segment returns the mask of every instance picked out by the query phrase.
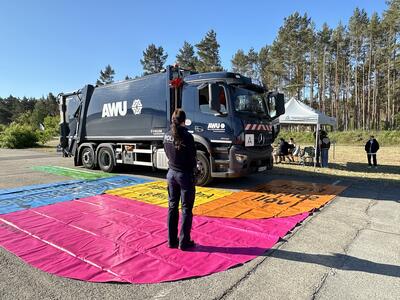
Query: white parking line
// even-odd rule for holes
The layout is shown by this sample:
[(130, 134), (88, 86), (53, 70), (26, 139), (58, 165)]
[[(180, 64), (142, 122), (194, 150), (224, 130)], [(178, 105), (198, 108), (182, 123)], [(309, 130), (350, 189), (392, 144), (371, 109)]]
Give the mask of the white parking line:
[(338, 180), (336, 181), (331, 185), (336, 185), (340, 183), (341, 181), (342, 180)]

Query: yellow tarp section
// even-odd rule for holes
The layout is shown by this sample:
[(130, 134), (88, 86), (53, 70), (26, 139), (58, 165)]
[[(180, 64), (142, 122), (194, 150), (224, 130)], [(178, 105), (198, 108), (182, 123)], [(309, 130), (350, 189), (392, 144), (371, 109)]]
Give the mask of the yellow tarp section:
[[(157, 181), (148, 183), (135, 185), (136, 186), (125, 187), (107, 191), (106, 193), (126, 198), (140, 201), (164, 207), (168, 207), (168, 197), (167, 182), (163, 181)], [(196, 193), (194, 206), (202, 205), (209, 202), (232, 194), (232, 192), (225, 190), (202, 187), (196, 187)]]
[(258, 186), (251, 191), (245, 191), (234, 193), (228, 196), (197, 206), (194, 210), (194, 215), (202, 215), (214, 217), (219, 217), (249, 219), (254, 219), (291, 216), (302, 213), (314, 210), (324, 205), (345, 189), (347, 187), (322, 184), (309, 183), (297, 181), (274, 180), (269, 183)]

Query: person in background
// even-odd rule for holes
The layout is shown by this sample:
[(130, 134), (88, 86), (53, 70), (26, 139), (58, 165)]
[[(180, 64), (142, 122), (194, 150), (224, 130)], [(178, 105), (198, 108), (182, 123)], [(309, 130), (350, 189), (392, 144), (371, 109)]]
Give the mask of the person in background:
[(276, 164), (280, 163), (279, 150), (279, 146), (280, 145), (276, 144), (274, 145), (273, 146), (273, 150), (272, 154), (274, 159), (274, 161)]
[(293, 138), (290, 138), (288, 144), (288, 156), (290, 162), (290, 159), (293, 163), (294, 161), (294, 152), (296, 148), (296, 145)]
[(293, 138), (290, 138), (289, 145), (293, 145), (291, 155), (293, 161), (295, 161), (299, 162), (300, 152), (301, 152), (301, 148), (299, 144), (295, 144), (295, 143)]
[(374, 167), (377, 168), (377, 159), (376, 155), (378, 150), (379, 150), (379, 144), (377, 140), (371, 135), (369, 140), (366, 142), (365, 146), (365, 150), (367, 154), (368, 164), (368, 168), (372, 168), (371, 159), (372, 157)]
[[(193, 215), (192, 211), (195, 199), (195, 173), (197, 169), (196, 150), (193, 136), (190, 134), (185, 126), (186, 114), (182, 109), (176, 109), (172, 115), (171, 130), (166, 133), (164, 137), (164, 148), (169, 161), (169, 167), (167, 175), (168, 187), (168, 246), (171, 248), (179, 248), (183, 251), (195, 246), (194, 241), (190, 239)], [(180, 234), (178, 239), (179, 205), (180, 198), (182, 203), (182, 217)]]
[(320, 138), (320, 142), (319, 140), (321, 152), (321, 167), (326, 168), (328, 167), (328, 157), (330, 145), (330, 140), (326, 132), (325, 131), (321, 131)]
[(288, 160), (291, 161), (292, 161), (290, 157), (288, 156), (289, 154), (289, 146), (288, 142), (283, 139), (285, 138), (280, 138), (280, 141), (278, 151), (278, 155), (280, 159), (280, 163), (281, 161), (285, 161), (285, 157), (288, 157)]

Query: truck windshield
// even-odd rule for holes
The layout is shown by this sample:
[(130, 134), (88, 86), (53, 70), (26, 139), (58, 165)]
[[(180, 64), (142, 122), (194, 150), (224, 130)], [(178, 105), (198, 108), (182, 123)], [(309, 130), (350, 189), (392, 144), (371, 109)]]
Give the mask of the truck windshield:
[(234, 87), (233, 105), (235, 112), (241, 112), (257, 114), (267, 115), (264, 99), (265, 94), (255, 92), (247, 89), (239, 88)]

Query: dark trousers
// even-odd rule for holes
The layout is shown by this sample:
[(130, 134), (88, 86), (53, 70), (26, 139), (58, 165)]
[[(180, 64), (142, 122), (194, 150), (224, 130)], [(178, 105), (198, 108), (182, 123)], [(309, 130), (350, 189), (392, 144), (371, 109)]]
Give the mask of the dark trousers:
[(376, 153), (371, 153), (373, 154), (367, 154), (367, 157), (369, 166), (373, 165), (371, 163), (371, 159), (372, 157), (373, 161), (374, 166), (377, 166), (377, 162)]
[(321, 153), (319, 148), (317, 149), (316, 158), (316, 166), (318, 167), (322, 166), (320, 164), (320, 159)]
[(169, 202), (168, 219), (168, 241), (170, 245), (174, 245), (178, 243), (178, 233), (179, 211), (180, 198), (182, 201), (182, 214), (181, 229), (179, 237), (179, 244), (183, 245), (191, 240), (190, 234), (192, 225), (193, 213), (192, 213), (195, 197), (195, 182), (193, 174), (190, 173), (180, 172), (170, 169), (167, 174)]

